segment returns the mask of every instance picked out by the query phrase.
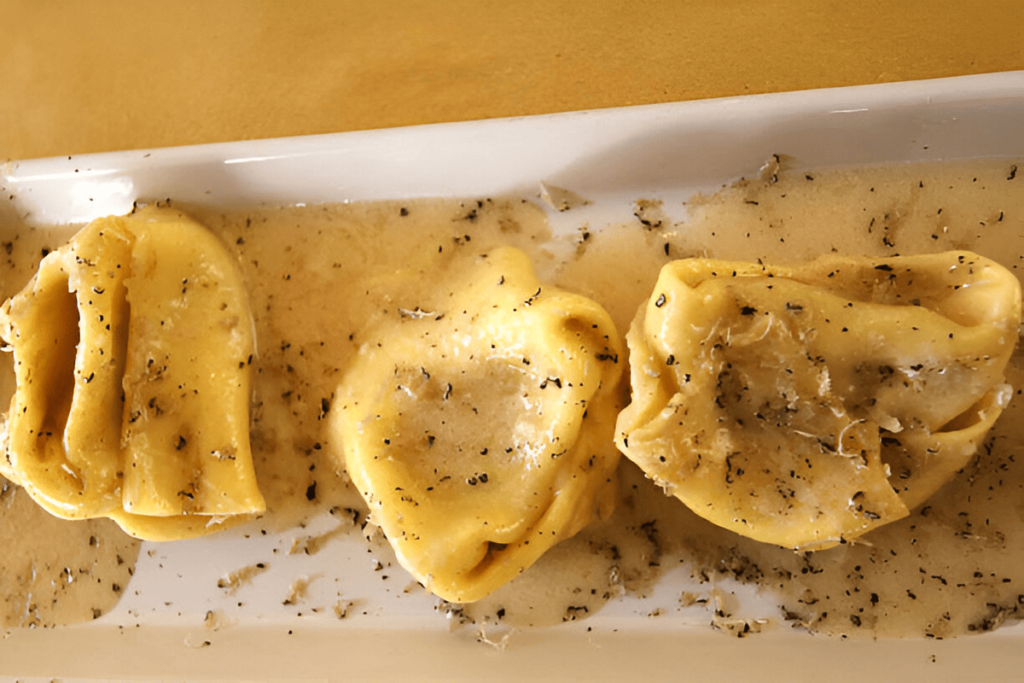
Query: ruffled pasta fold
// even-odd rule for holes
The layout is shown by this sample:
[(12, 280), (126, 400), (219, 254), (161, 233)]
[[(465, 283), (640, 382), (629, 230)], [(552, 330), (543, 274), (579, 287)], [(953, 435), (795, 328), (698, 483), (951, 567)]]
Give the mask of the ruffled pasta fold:
[(249, 444), (250, 373), (255, 350), (252, 320), (242, 274), (230, 253), (207, 229), (179, 212), (145, 208), (129, 216), (98, 219), (81, 230), (67, 245), (45, 256), (30, 284), (0, 308), (0, 334), (14, 357), (16, 390), (2, 430), (0, 473), (21, 486), (50, 513), (68, 519), (108, 516), (138, 538), (165, 540), (200, 535), (251, 517), (266, 509), (256, 481)]
[(619, 415), (616, 440), (621, 450), (669, 493), (712, 522), (752, 538), (796, 549), (828, 548), (909, 514), (968, 463), (1012, 394), (1002, 374), (1017, 342), (1021, 302), (1018, 279), (995, 262), (966, 251), (881, 259), (833, 257), (795, 268), (699, 259), (677, 261), (665, 266), (649, 301), (642, 306), (627, 337), (631, 355), (632, 403)]

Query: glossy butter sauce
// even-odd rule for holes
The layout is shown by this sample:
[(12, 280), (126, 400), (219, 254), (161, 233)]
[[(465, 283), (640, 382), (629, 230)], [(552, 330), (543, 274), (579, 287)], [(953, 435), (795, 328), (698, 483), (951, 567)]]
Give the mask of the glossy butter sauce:
[[(538, 271), (563, 288), (592, 297), (605, 306), (623, 335), (665, 262), (689, 256), (796, 263), (830, 251), (875, 257), (970, 248), (1020, 273), (1024, 262), (1024, 177), (1013, 160), (807, 172), (788, 171), (786, 158), (777, 158), (757, 176), (689, 200), (685, 206), (661, 206), (656, 198), (639, 200), (634, 223), (604, 227), (580, 225), (578, 233), (552, 238), (542, 209), (521, 199), (439, 200), (271, 208), (225, 214), (192, 211), (236, 253), (248, 283), (258, 333), (252, 439), (254, 461), (269, 513), (256, 524), (263, 529), (289, 529), (327, 509), (366, 522), (364, 505), (342, 470), (327, 420), (342, 375), (365, 330), (389, 310), (496, 245), (514, 245), (530, 254)], [(779, 607), (770, 613), (714, 610), (708, 621), (742, 636), (769, 623), (792, 623), (820, 633), (944, 637), (993, 628), (1024, 610), (1024, 457), (1022, 450), (1024, 363), (1018, 350), (1007, 374), (1017, 394), (973, 463), (919, 511), (852, 544), (816, 553), (796, 553), (745, 539), (708, 524), (667, 496), (624, 458), (619, 468), (619, 500), (615, 515), (551, 549), (533, 568), (480, 602), (442, 609), (467, 621), (521, 627), (587, 618), (609, 601), (649, 593), (666, 571), (685, 568), (703, 588), (682, 593), (658, 614), (684, 611), (695, 602), (713, 601), (722, 576), (755, 585)], [(0, 497), (0, 536), (10, 549), (0, 581), (4, 595), (43, 595), (5, 568), (17, 562), (59, 574), (63, 566), (88, 566), (99, 586), (125, 585), (138, 545), (113, 528), (102, 531), (50, 519), (12, 499), (28, 499), (12, 489)], [(26, 282), (44, 249), (57, 248), (69, 234), (26, 230), (3, 233), (2, 297), (10, 296)], [(90, 594), (74, 609), (55, 583), (43, 598), (55, 606), (45, 613), (16, 606), (0, 626), (77, 622), (109, 609), (117, 596)], [(75, 539), (49, 546), (24, 529), (53, 523)], [(682, 223), (662, 217), (686, 212)]]

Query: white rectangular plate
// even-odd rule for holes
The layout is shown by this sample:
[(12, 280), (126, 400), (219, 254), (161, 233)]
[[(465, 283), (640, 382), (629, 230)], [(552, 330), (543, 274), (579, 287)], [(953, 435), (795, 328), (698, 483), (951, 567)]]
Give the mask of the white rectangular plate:
[[(127, 213), (135, 201), (166, 199), (217, 209), (285, 204), (435, 197), (536, 196), (540, 182), (569, 188), (594, 202), (566, 219), (552, 211), (555, 230), (626, 221), (639, 196), (678, 200), (750, 173), (780, 150), (799, 168), (1024, 155), (1024, 71), (971, 77), (390, 130), (25, 161), (2, 166), (0, 219), (43, 225), (83, 222), (102, 215)], [(536, 680), (740, 677), (744, 679), (833, 680), (876, 679), (1019, 680), (1024, 670), (1024, 626), (1017, 624), (986, 635), (948, 640), (843, 641), (777, 629), (740, 641), (712, 631), (705, 620), (645, 617), (651, 606), (627, 596), (580, 623), (517, 632), (504, 652), (476, 641), (474, 629), (449, 630), (427, 595), (395, 600), (365, 568), (370, 559), (357, 539), (343, 539), (315, 557), (294, 556), (262, 580), (264, 594), (247, 594), (254, 617), (210, 632), (202, 617), (224, 600), (216, 579), (291, 543), (291, 535), (270, 535), (261, 547), (227, 534), (168, 546), (145, 546), (132, 584), (145, 598), (126, 597), (113, 612), (90, 624), (56, 629), (17, 630), (0, 640), (0, 677), (60, 677), (66, 680), (462, 680), (531, 678)], [(279, 597), (295, 577), (319, 573), (350, 576), (345, 595), (365, 601), (358, 618), (299, 619), (280, 609)], [(157, 602), (173, 601), (175, 610), (153, 610)]]

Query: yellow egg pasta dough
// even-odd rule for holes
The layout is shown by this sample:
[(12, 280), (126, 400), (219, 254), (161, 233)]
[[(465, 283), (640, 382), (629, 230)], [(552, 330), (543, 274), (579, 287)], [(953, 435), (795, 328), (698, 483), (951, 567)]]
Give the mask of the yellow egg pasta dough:
[(1019, 335), (1021, 296), (1017, 278), (995, 262), (968, 252), (877, 259), (828, 257), (797, 268), (701, 259), (680, 260), (664, 266), (650, 300), (642, 305), (627, 337), (631, 356), (632, 403), (619, 415), (616, 439), (621, 450), (669, 493), (712, 522), (752, 538), (796, 549), (819, 549), (849, 541), (872, 529), (908, 515), (968, 463), (1012, 394), (1002, 375)]
[(201, 535), (262, 512), (265, 506), (255, 479), (248, 436), (252, 362), (255, 351), (252, 319), (242, 275), (232, 256), (212, 233), (176, 210), (148, 208), (126, 217), (101, 218), (84, 227), (66, 246), (45, 256), (30, 284), (0, 307), (0, 334), (15, 358), (16, 391), (0, 432), (0, 474), (19, 484), (51, 514), (70, 519), (108, 516), (138, 538), (164, 540)]
[(470, 602), (483, 597), (527, 569), (547, 548), (579, 531), (596, 516), (608, 516), (614, 501), (614, 474), (619, 457), (613, 443), (614, 420), (618, 409), (617, 387), (624, 358), (617, 332), (607, 313), (594, 301), (539, 282), (526, 255), (512, 248), (500, 248), (477, 259), (465, 272), (451, 277), (447, 288), (434, 294), (431, 305), (400, 307), (368, 335), (342, 382), (331, 415), (342, 442), (347, 472), (369, 505), (372, 520), (382, 528), (403, 566), (433, 593), (452, 602)]

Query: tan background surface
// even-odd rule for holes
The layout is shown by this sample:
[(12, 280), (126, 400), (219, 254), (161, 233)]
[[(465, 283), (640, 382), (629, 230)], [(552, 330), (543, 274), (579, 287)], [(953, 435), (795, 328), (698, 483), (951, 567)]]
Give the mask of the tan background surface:
[(959, 1), (939, 0), (653, 0), (645, 3), (620, 0), (422, 0), (253, 2), (204, 0), (146, 2), (25, 0), (0, 0), (0, 160), (454, 121), (1024, 69), (1024, 3), (1020, 0)]

